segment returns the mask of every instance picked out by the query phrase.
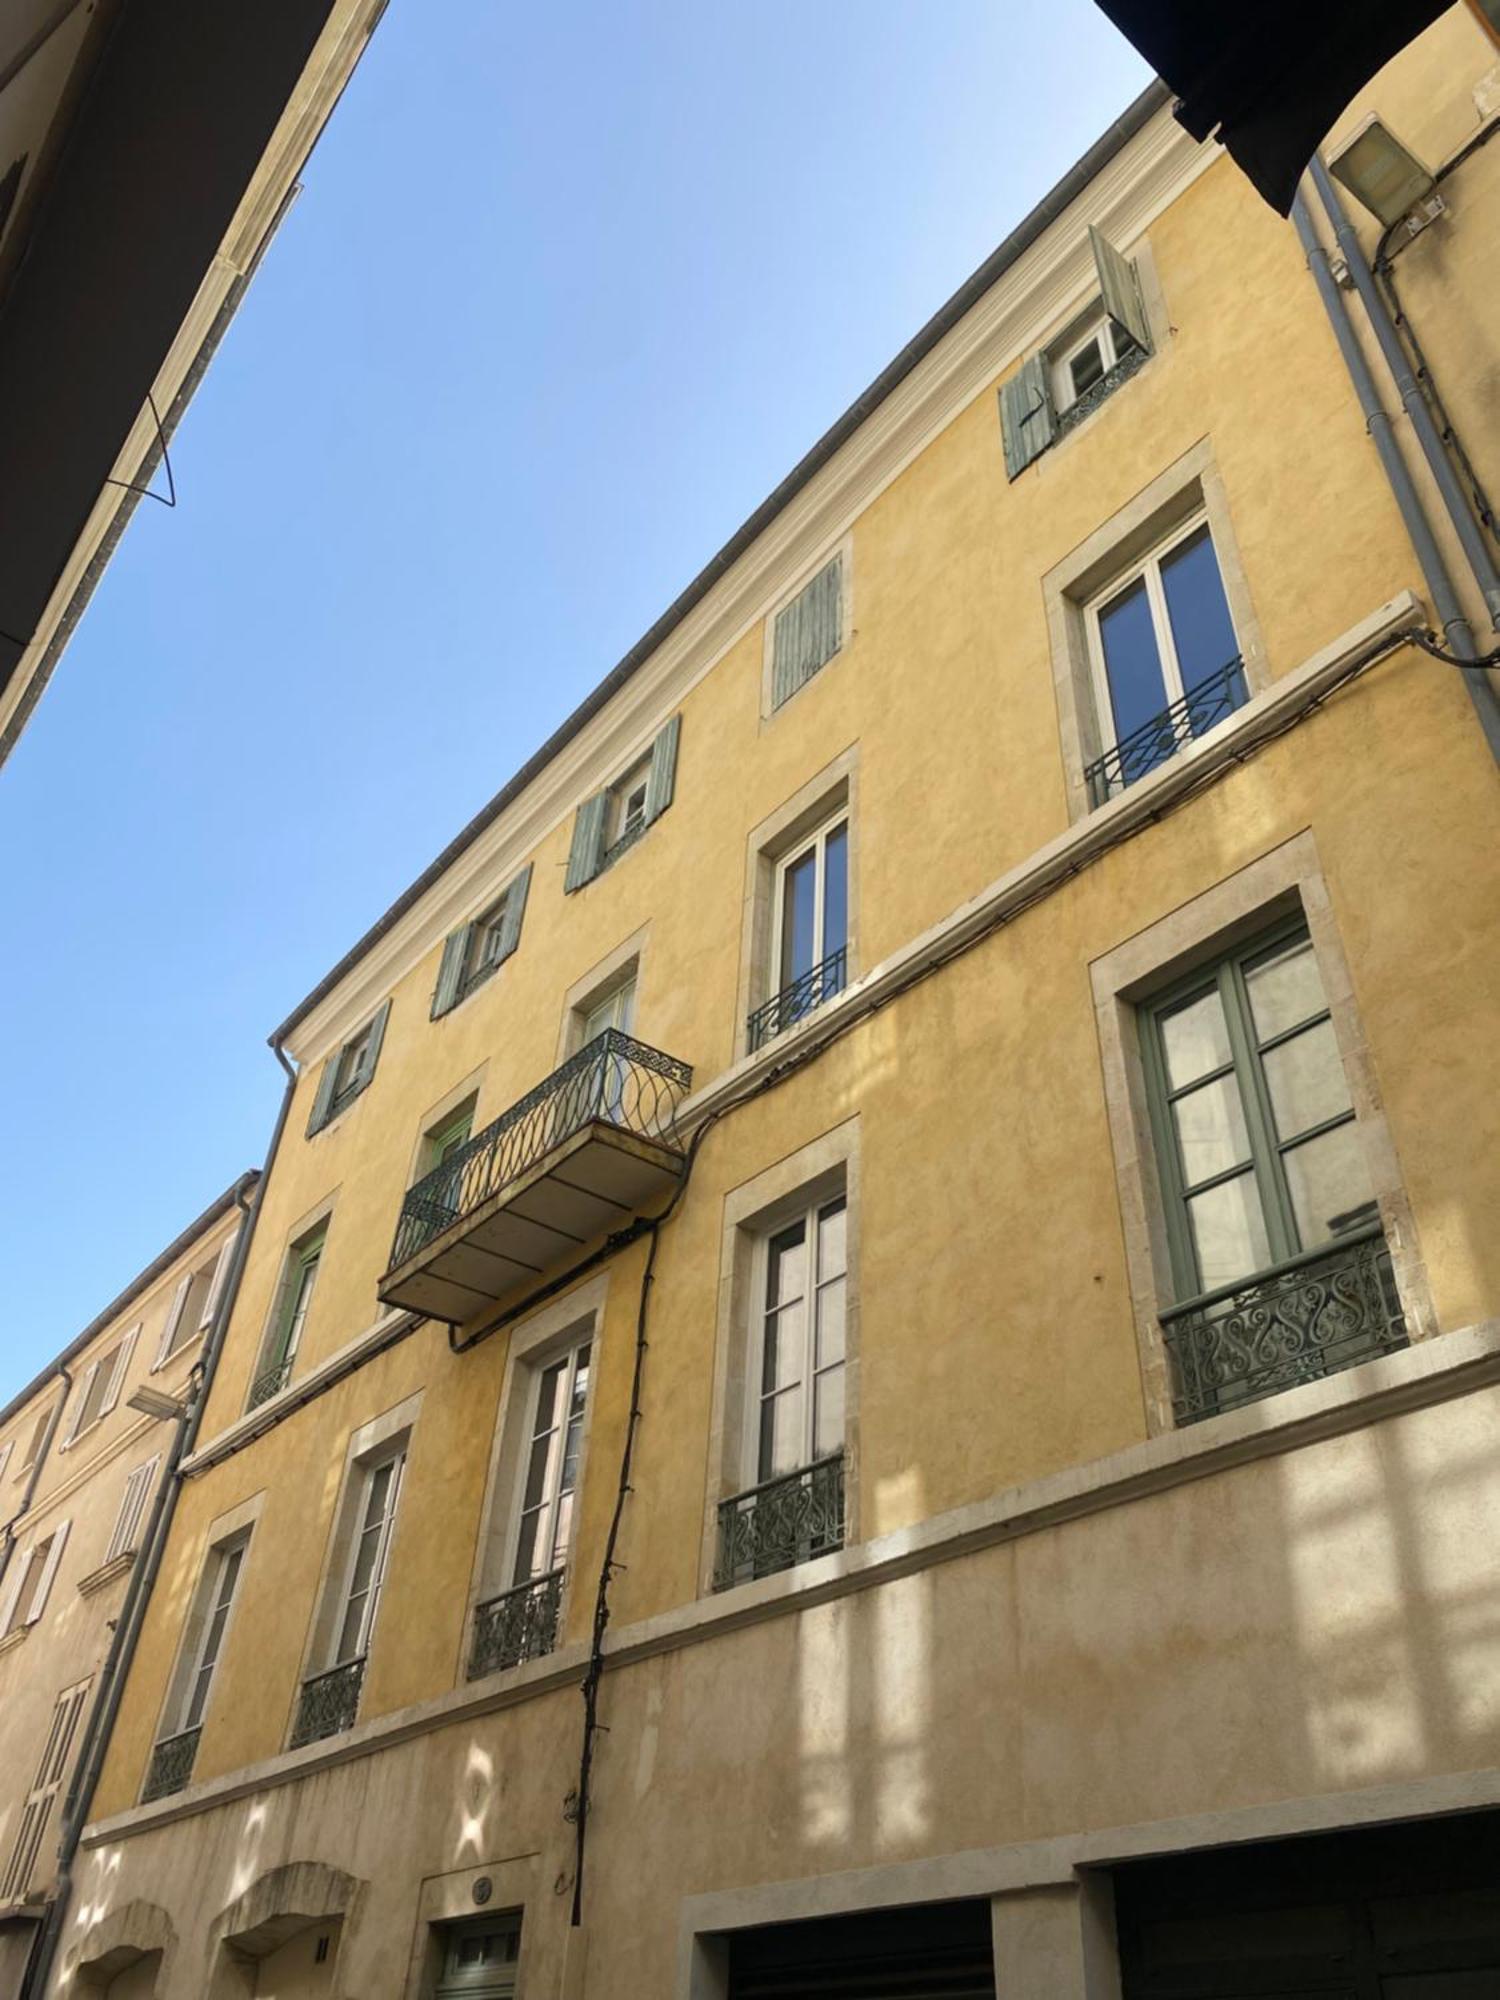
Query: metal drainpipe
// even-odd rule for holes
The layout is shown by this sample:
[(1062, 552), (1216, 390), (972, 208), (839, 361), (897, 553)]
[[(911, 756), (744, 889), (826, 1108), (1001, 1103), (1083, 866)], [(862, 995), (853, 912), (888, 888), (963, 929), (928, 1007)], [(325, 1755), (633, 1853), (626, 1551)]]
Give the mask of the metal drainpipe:
[[(1409, 469), (1401, 453), (1369, 365), (1360, 346), (1344, 298), (1330, 268), (1327, 252), (1318, 237), (1304, 195), (1299, 190), (1290, 213), (1375, 447), (1422, 570), (1426, 588), (1451, 651), (1462, 660), (1478, 659), (1478, 648)], [(1462, 678), (1495, 761), (1500, 764), (1500, 701), (1483, 668), (1462, 671)]]
[(1362, 303), (1475, 580), (1483, 596), (1494, 628), (1500, 629), (1500, 575), (1480, 527), (1471, 512), (1428, 405), (1339, 194), (1320, 157), (1315, 153), (1308, 167)]
[(73, 1384), (73, 1378), (65, 1364), (60, 1363), (56, 1372), (63, 1382), (63, 1391), (39, 1446), (19, 1509), (6, 1523), (4, 1529), (4, 1546), (0, 1550), (0, 1584), (2, 1584), (12, 1558), (17, 1538), (17, 1527), (28, 1515), (40, 1476), (62, 1418)]
[(19, 2000), (40, 2000), (46, 1989), (71, 1900), (73, 1863), (88, 1816), (180, 1492), (180, 1465), (193, 1449), (234, 1306), (267, 1185), (288, 1115), (298, 1075), (275, 1041), (271, 1046), (288, 1077), (264, 1165), (248, 1210), (244, 1209), (243, 1192), (237, 1197), (244, 1216), (227, 1280), (195, 1375), (198, 1381), (176, 1428), (163, 1479), (158, 1486), (144, 1548), (134, 1568), (101, 1675), (101, 1682), (65, 1804), (59, 1839), (59, 1861), (56, 1892), (20, 1990)]

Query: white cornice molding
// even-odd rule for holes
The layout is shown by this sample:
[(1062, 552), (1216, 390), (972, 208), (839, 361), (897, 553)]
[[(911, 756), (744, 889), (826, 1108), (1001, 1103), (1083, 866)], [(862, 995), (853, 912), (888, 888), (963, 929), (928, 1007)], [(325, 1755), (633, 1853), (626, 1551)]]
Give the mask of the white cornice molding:
[(607, 705), (555, 756), (514, 804), (475, 839), (420, 901), (379, 939), (332, 992), (297, 1023), (285, 1047), (305, 1067), (343, 1041), (455, 925), (474, 915), (575, 807), (645, 748), (660, 726), (823, 551), (851, 532), (860, 514), (1015, 360), (1046, 342), (1091, 297), (1096, 282), (1084, 224), (1095, 221), (1127, 253), (1148, 228), (1218, 157), (1218, 147), (1197, 145), (1163, 107), (973, 306), (772, 522)]

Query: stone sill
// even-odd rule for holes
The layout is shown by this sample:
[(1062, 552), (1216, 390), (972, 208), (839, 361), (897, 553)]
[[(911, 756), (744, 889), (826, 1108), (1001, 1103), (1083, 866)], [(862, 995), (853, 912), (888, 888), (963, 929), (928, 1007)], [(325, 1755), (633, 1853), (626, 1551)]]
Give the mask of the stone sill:
[(29, 1625), (22, 1625), (0, 1639), (0, 1658), (16, 1649), (24, 1640), (31, 1629)]
[[(964, 1556), (1390, 1418), (1480, 1391), (1500, 1382), (1500, 1318), (1437, 1336), (1351, 1369), (961, 1507), (912, 1527), (893, 1531), (786, 1572), (692, 1601), (618, 1630), (605, 1652), (608, 1671), (880, 1585)], [(587, 1642), (576, 1642), (535, 1661), (357, 1725), (343, 1735), (263, 1760), (85, 1828), (82, 1844), (94, 1847), (388, 1749), (424, 1734), (529, 1701), (581, 1681), (590, 1654)]]
[(128, 1573), (135, 1563), (138, 1551), (128, 1550), (78, 1580), (77, 1587), (79, 1593), (85, 1597), (93, 1595)]

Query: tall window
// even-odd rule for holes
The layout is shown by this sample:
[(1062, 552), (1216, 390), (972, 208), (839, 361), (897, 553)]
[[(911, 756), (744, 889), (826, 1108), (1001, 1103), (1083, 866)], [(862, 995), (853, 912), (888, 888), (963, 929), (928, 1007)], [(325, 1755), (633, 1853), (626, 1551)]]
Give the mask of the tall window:
[(520, 1586), (564, 1567), (570, 1546), (579, 1461), (590, 1375), (591, 1341), (586, 1341), (538, 1372), (521, 1496), (512, 1584)]
[(1095, 783), (1096, 801), (1146, 775), (1190, 739), (1206, 731), (1246, 700), (1246, 685), (1237, 642), (1208, 525), (1199, 518), (1149, 554), (1085, 608), (1101, 735), (1108, 745), (1102, 789)]
[(328, 1229), (324, 1222), (293, 1246), (288, 1255), (262, 1357), (262, 1363), (252, 1384), (248, 1407), (253, 1408), (279, 1392), (290, 1379), (314, 1294)]
[(243, 1538), (214, 1552), (211, 1561), (211, 1578), (204, 1629), (189, 1682), (182, 1714), (181, 1729), (188, 1732), (201, 1726), (221, 1652), (248, 1545), (248, 1538)]
[(363, 1658), (368, 1650), (384, 1582), (405, 1465), (405, 1449), (366, 1468), (357, 1529), (332, 1665), (336, 1667)]
[(842, 1194), (810, 1210), (767, 1239), (759, 1344), (759, 1393), (757, 1413), (757, 1479), (764, 1482), (839, 1452), (843, 1446), (846, 1273), (846, 1200)]
[(848, 941), (848, 819), (841, 813), (791, 850), (777, 868), (773, 917), (774, 970), (771, 997), (749, 1017), (747, 1042), (752, 1051), (842, 990), (847, 981)]
[(1166, 1191), (1179, 1296), (1212, 1290), (1372, 1224), (1379, 1219), (1311, 940), (1299, 924), (1207, 967), (1152, 1009), (1147, 1051), (1158, 1150)]
[(17, 1902), (24, 1896), (41, 1849), (52, 1805), (67, 1772), (72, 1745), (90, 1685), (87, 1680), (59, 1696), (43, 1744), (41, 1756), (21, 1816), (17, 1838), (0, 1881), (0, 1902)]

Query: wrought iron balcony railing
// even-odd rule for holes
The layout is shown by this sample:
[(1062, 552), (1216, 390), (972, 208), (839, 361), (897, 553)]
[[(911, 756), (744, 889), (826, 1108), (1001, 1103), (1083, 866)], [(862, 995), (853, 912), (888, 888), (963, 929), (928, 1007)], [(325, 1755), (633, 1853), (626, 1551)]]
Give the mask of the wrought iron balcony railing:
[(342, 1733), (352, 1727), (356, 1719), (366, 1661), (360, 1656), (305, 1681), (302, 1686), (290, 1747), (294, 1748)]
[(1059, 439), (1083, 422), (1111, 395), (1137, 372), (1150, 357), (1149, 351), (1132, 343), (1118, 361), (1087, 390), (1058, 415), (1054, 436)]
[(147, 1803), (183, 1790), (190, 1780), (202, 1727), (196, 1727), (159, 1741), (154, 1748), (142, 1793), (142, 1802)]
[(841, 1451), (789, 1474), (774, 1478), (718, 1504), (718, 1543), (713, 1587), (717, 1590), (781, 1571), (841, 1548), (844, 1540), (844, 1465)]
[(1182, 1426), (1330, 1374), (1408, 1345), (1385, 1236), (1377, 1227), (1301, 1255), (1276, 1268), (1171, 1308), (1160, 1317), (1172, 1364), (1175, 1421)]
[(551, 1653), (556, 1647), (564, 1570), (560, 1568), (516, 1586), (477, 1606), (468, 1675), (471, 1680)]
[(252, 1410), (280, 1392), (287, 1384), (290, 1379), (293, 1361), (289, 1356), (261, 1371), (253, 1379), (246, 1406), (247, 1410)]
[(847, 974), (847, 947), (841, 947), (783, 989), (747, 1016), (747, 1048), (751, 1054), (845, 988)]
[(1085, 768), (1084, 775), (1092, 808), (1100, 806), (1141, 779), (1185, 745), (1237, 710), (1247, 700), (1247, 685), (1242, 661), (1238, 656), (1195, 685), (1185, 696), (1117, 742), (1112, 748)]
[(679, 1104), (691, 1083), (691, 1067), (616, 1030), (608, 1028), (407, 1192), (389, 1260), (393, 1271), (557, 1146), (599, 1119), (643, 1138), (669, 1142)]

